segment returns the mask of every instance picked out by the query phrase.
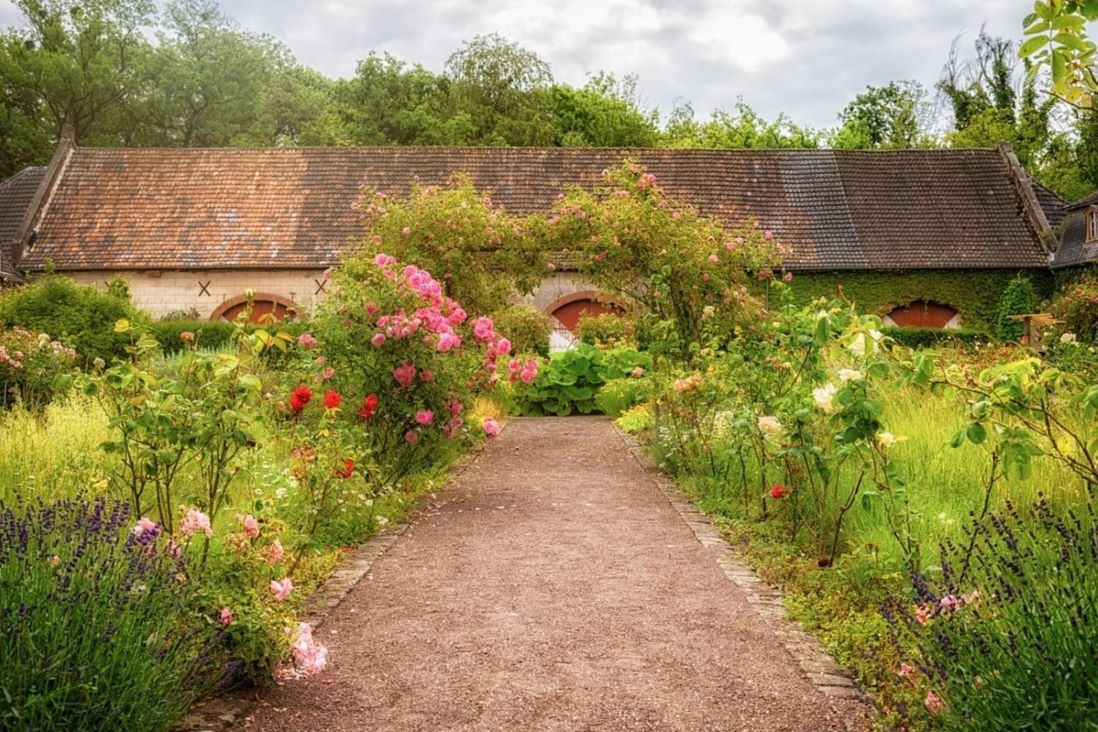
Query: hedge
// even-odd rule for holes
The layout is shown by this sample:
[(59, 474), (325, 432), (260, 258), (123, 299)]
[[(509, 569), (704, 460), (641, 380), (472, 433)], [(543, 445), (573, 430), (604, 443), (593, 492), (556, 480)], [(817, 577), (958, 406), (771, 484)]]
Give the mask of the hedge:
[[(154, 322), (149, 325), (150, 334), (158, 341), (165, 352), (173, 353), (182, 349), (185, 343), (180, 336), (185, 332), (195, 333), (195, 341), (200, 348), (218, 349), (229, 344), (233, 338), (234, 325), (224, 320), (207, 320), (187, 318), (172, 318)], [(298, 335), (305, 330), (304, 324), (297, 321), (283, 321), (272, 327)], [(249, 325), (247, 329), (252, 330), (261, 327), (268, 328), (272, 326)]]

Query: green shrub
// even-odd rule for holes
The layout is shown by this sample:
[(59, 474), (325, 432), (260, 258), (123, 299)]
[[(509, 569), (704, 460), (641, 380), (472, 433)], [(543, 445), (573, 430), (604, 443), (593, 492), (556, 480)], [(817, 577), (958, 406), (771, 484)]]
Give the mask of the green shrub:
[(627, 316), (609, 313), (598, 315), (583, 314), (578, 321), (577, 329), (580, 339), (597, 347), (628, 347), (636, 345), (636, 320)]
[(608, 380), (598, 391), (595, 398), (596, 405), (602, 413), (614, 419), (618, 418), (626, 411), (647, 397), (649, 391), (647, 382), (638, 377), (630, 376), (626, 378), (617, 378)]
[(148, 332), (158, 341), (165, 352), (171, 353), (183, 350), (189, 344), (181, 338), (183, 333), (191, 333), (195, 335), (194, 343), (200, 348), (219, 349), (231, 343), (234, 333), (234, 325), (224, 320), (215, 321), (196, 319), (167, 319), (150, 323)]
[(1098, 269), (1079, 276), (1073, 281), (1066, 284), (1052, 301), (1050, 308), (1053, 315), (1063, 322), (1057, 328), (1057, 333), (1072, 333), (1078, 341), (1086, 343), (1098, 343)]
[(171, 730), (198, 696), (210, 687), (216, 631), (192, 613), (193, 590), (185, 561), (176, 557), (156, 527), (134, 531), (136, 520), (125, 504), (78, 498), (26, 505), (0, 503), (0, 536), (20, 538), (0, 541), (0, 696), (0, 728), (28, 730)]
[(543, 357), (549, 356), (549, 338), (553, 328), (552, 319), (534, 307), (524, 304), (515, 304), (495, 312), (492, 317), (497, 331), (511, 340), (514, 353), (535, 353)]
[(7, 407), (16, 402), (21, 402), (30, 409), (37, 410), (52, 400), (57, 388), (58, 376), (72, 371), (77, 358), (76, 352), (43, 333), (35, 335), (21, 328), (14, 328), (9, 331), (0, 331), (0, 407)]
[(648, 354), (631, 349), (616, 349), (603, 352), (588, 344), (581, 344), (578, 348), (554, 354), (548, 364), (541, 369), (532, 384), (516, 389), (523, 412), (527, 414), (547, 414), (566, 416), (575, 412), (589, 414), (597, 411), (596, 394), (608, 380), (625, 378), (637, 369), (648, 369), (651, 365), (651, 358)]
[(130, 341), (128, 333), (115, 333), (113, 327), (116, 321), (123, 319), (133, 322), (144, 322), (147, 318), (127, 301), (102, 293), (93, 287), (78, 285), (71, 279), (59, 276), (50, 276), (5, 293), (0, 299), (0, 325), (8, 327), (21, 327), (35, 333), (46, 332), (76, 350), (83, 366), (87, 367), (97, 358), (109, 361), (114, 358), (124, 358)]
[(996, 314), (995, 329), (995, 336), (1003, 341), (1016, 341), (1022, 338), (1024, 327), (1022, 322), (1011, 318), (1011, 316), (1035, 312), (1038, 299), (1032, 282), (1029, 277), (1019, 274), (1009, 282), (999, 302)]
[(911, 348), (918, 348), (961, 345), (970, 346), (986, 343), (990, 340), (990, 335), (980, 330), (954, 329), (918, 328), (910, 327), (887, 327), (882, 329), (883, 334), (892, 338), (902, 345)]

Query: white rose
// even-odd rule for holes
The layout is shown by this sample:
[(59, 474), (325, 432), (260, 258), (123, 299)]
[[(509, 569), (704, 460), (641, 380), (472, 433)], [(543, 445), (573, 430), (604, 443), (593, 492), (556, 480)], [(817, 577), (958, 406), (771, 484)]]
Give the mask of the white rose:
[(880, 447), (884, 449), (888, 449), (897, 442), (897, 438), (890, 432), (882, 432), (877, 435), (877, 442)]
[(781, 423), (776, 417), (770, 416), (759, 416), (757, 423), (760, 431), (768, 435), (780, 435), (783, 429)]
[(812, 393), (814, 401), (816, 402), (817, 406), (827, 413), (832, 413), (835, 409), (833, 402), (833, 398), (838, 388), (834, 385), (829, 383), (824, 386), (814, 389)]
[(838, 372), (838, 376), (841, 382), (856, 381), (863, 378), (863, 374), (859, 371), (851, 369), (841, 368)]

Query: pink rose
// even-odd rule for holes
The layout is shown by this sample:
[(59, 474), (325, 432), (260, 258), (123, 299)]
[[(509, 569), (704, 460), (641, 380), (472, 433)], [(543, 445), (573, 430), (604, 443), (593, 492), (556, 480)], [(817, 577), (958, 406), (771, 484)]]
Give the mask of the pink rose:
[(404, 438), (407, 443), (412, 444), (416, 443), (418, 440), (418, 434), (413, 430), (408, 430), (405, 434)]
[(484, 420), (482, 425), (484, 433), (490, 439), (496, 439), (500, 433), (500, 425), (493, 419), (489, 418)]
[(414, 365), (406, 362), (403, 366), (399, 367), (393, 371), (393, 378), (403, 387), (409, 387), (415, 378), (416, 374), (416, 369)]
[(284, 557), (284, 549), (279, 539), (276, 538), (268, 548), (266, 555), (268, 562), (272, 564), (278, 563)]
[(434, 415), (431, 410), (421, 410), (415, 414), (414, 419), (417, 424), (422, 425), (429, 425), (433, 423)]
[(244, 528), (245, 535), (251, 538), (255, 538), (259, 536), (260, 531), (258, 522), (254, 516), (250, 514), (244, 516), (238, 515), (237, 520), (241, 522)]
[(186, 538), (190, 538), (196, 533), (202, 533), (209, 537), (212, 535), (212, 531), (209, 516), (195, 508), (190, 508), (179, 527), (181, 535)]
[(233, 621), (233, 615), (231, 611), (228, 607), (223, 607), (220, 612), (220, 624), (224, 627), (228, 627)]
[(276, 601), (282, 602), (289, 596), (293, 589), (293, 584), (290, 578), (287, 577), (280, 581), (271, 580), (269, 587), (274, 596)]

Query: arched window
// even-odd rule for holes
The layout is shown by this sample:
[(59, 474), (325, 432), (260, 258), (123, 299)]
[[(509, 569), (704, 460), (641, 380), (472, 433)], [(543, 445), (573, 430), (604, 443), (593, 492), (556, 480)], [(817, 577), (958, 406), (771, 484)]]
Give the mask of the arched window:
[[(253, 306), (249, 321), (256, 322), (268, 314), (273, 315), (275, 319), (280, 320), (291, 318), (296, 314), (296, 305), (289, 299), (279, 295), (268, 293), (256, 293), (253, 298)], [(223, 319), (232, 322), (247, 308), (248, 300), (246, 295), (240, 295), (225, 300), (214, 311), (211, 315), (211, 320)]]
[(957, 328), (961, 327), (959, 314), (955, 309), (945, 305), (922, 300), (916, 300), (907, 305), (894, 308), (883, 319), (884, 324), (901, 327), (940, 328)]

